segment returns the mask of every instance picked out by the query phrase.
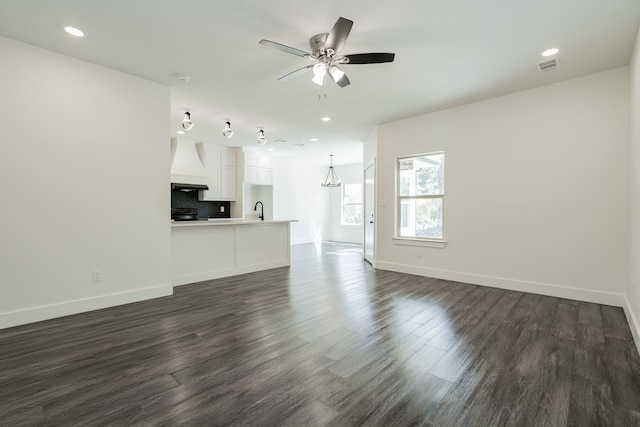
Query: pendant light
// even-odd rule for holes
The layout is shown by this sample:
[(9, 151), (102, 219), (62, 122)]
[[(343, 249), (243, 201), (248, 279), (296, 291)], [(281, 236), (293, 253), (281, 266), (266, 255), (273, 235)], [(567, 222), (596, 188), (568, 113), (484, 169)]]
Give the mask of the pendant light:
[(258, 144), (263, 145), (265, 145), (267, 141), (263, 129), (260, 129), (257, 140)]
[(189, 112), (185, 112), (184, 118), (181, 124), (185, 131), (189, 131), (193, 126), (193, 122), (191, 120), (190, 114)]
[(225, 124), (225, 125), (224, 129), (222, 133), (225, 138), (231, 138), (233, 135), (233, 131), (231, 128), (230, 122), (228, 120)]
[(331, 153), (330, 158), (330, 165), (326, 178), (323, 180), (321, 180), (321, 185), (324, 187), (340, 187), (341, 185), (341, 181), (337, 176), (333, 167), (332, 163), (332, 159), (333, 155)]

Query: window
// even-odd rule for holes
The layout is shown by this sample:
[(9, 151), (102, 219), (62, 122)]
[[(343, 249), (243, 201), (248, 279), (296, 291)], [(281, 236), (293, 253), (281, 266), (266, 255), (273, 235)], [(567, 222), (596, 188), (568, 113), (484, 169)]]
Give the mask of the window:
[(433, 153), (403, 158), (398, 158), (397, 169), (397, 204), (397, 237), (416, 239), (443, 239), (443, 212), (444, 190), (444, 153)]
[(342, 189), (343, 190), (342, 197), (342, 212), (341, 225), (362, 225), (362, 184), (343, 184)]

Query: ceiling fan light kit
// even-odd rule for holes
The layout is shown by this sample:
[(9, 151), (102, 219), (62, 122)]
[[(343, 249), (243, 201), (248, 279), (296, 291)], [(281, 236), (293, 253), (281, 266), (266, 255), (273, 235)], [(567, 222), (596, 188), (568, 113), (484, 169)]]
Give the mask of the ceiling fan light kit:
[(278, 81), (286, 81), (304, 74), (311, 68), (313, 73), (312, 82), (318, 85), (324, 85), (327, 73), (339, 87), (345, 87), (349, 85), (350, 81), (344, 71), (339, 68), (337, 64), (343, 65), (352, 64), (369, 64), (393, 62), (395, 57), (395, 53), (365, 53), (346, 55), (339, 55), (338, 52), (344, 44), (351, 31), (353, 21), (340, 17), (336, 22), (330, 32), (317, 34), (311, 37), (309, 42), (312, 53), (307, 52), (275, 42), (263, 39), (259, 43), (267, 47), (317, 62), (313, 65), (306, 66), (280, 77)]
[(313, 73), (314, 77), (312, 78), (312, 82), (318, 85), (323, 85), (324, 83), (325, 78), (326, 74), (326, 64), (322, 63), (319, 63), (313, 66)]
[(340, 81), (345, 77), (345, 73), (341, 69), (334, 65), (329, 66), (329, 72), (334, 81), (338, 84), (340, 84)]

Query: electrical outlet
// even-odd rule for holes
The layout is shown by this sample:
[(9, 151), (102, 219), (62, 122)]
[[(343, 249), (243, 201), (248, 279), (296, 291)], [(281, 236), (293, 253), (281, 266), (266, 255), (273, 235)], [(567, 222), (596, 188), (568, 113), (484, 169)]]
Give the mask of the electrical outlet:
[(224, 206), (220, 206), (220, 212), (224, 213), (223, 212), (225, 211), (225, 207)]
[(93, 282), (95, 283), (103, 281), (102, 280), (102, 270), (100, 269), (93, 269), (91, 273), (92, 281)]

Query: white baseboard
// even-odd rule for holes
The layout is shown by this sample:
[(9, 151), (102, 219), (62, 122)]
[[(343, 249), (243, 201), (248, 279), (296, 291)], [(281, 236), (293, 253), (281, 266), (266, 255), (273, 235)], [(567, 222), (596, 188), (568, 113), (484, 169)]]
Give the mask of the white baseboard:
[(625, 307), (625, 298), (623, 294), (610, 293), (580, 288), (575, 288), (558, 285), (487, 276), (428, 268), (393, 263), (377, 260), (375, 267), (378, 269), (398, 272), (459, 282), (479, 285), (556, 297), (615, 306)]
[(231, 276), (237, 274), (235, 268), (231, 267), (231, 268), (202, 272), (172, 277), (172, 286), (178, 286), (185, 285), (189, 284)]
[(624, 300), (625, 304), (623, 307), (632, 334), (639, 354), (640, 354), (640, 323), (638, 322), (638, 318), (634, 312), (628, 300), (625, 295)]
[(219, 270), (215, 270), (193, 274), (174, 277), (172, 279), (172, 286), (178, 286), (185, 285), (204, 281), (233, 276), (248, 273), (289, 266), (291, 261), (285, 259), (247, 265), (239, 266)]
[(172, 295), (173, 291), (172, 285), (167, 284), (152, 287), (117, 293), (70, 301), (54, 304), (23, 309), (10, 312), (0, 313), (0, 329), (8, 328), (12, 327), (56, 318), (101, 309), (145, 300)]
[(255, 272), (277, 268), (290, 266), (290, 260), (286, 259), (277, 260), (259, 263), (254, 264), (237, 266), (235, 274), (243, 274)]
[(302, 238), (303, 239), (300, 238), (296, 239), (291, 239), (291, 245), (297, 245), (302, 244), (315, 243), (315, 241), (313, 239), (309, 238), (308, 239)]

